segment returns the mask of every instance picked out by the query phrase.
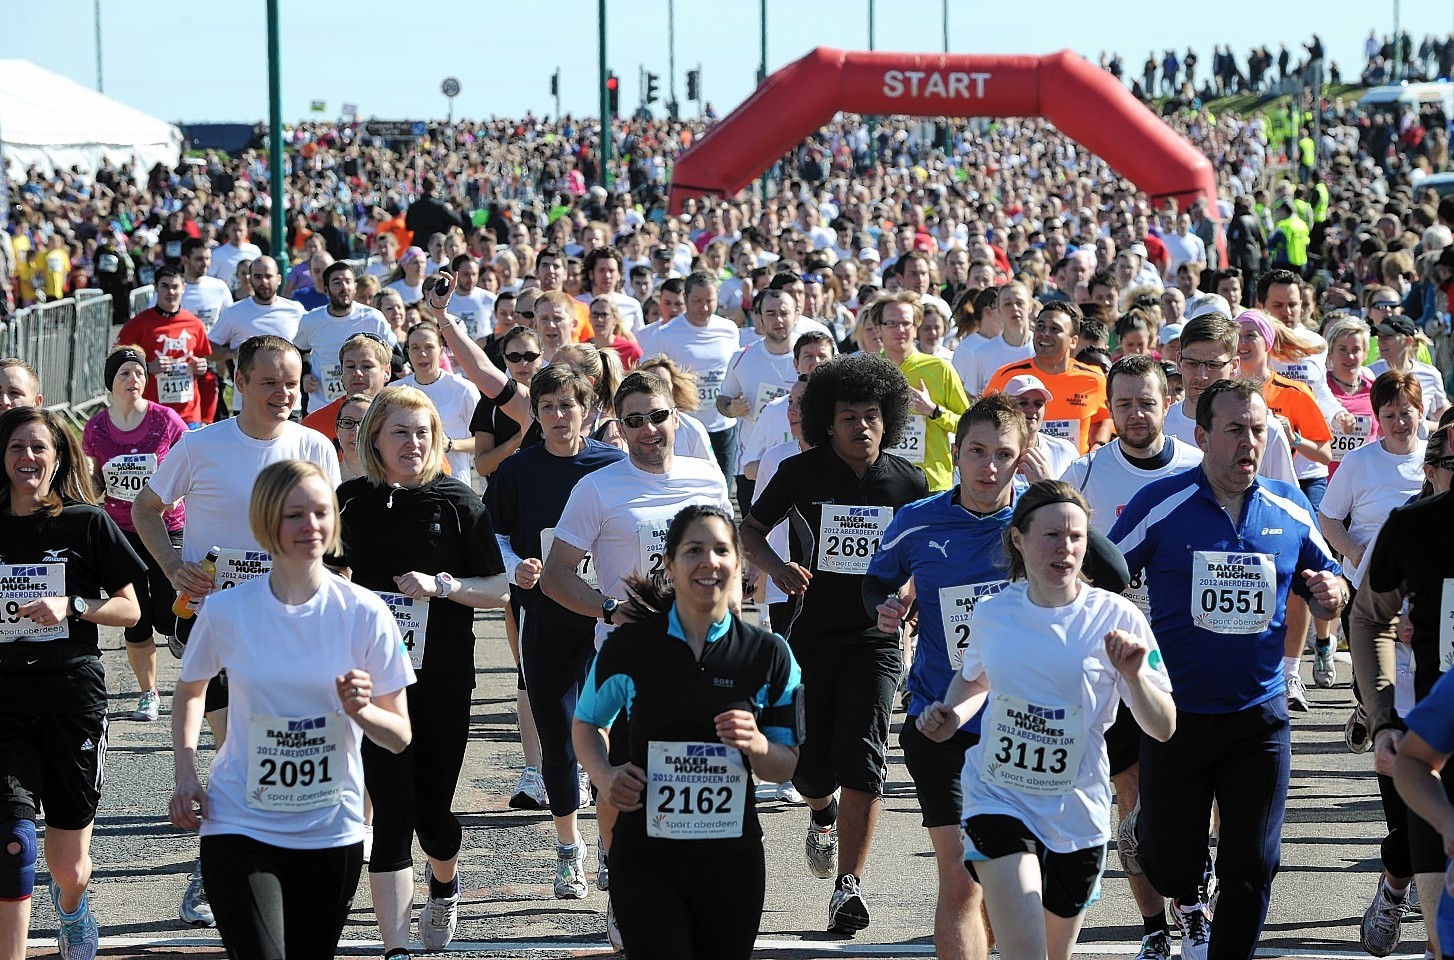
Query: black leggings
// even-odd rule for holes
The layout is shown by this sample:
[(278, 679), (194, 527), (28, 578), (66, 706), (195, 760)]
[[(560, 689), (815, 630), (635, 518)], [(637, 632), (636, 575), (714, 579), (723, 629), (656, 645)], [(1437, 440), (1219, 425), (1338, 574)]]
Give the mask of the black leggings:
[(350, 910), (362, 867), (362, 843), (319, 849), (288, 849), (266, 844), (241, 834), (203, 836), (200, 842), (202, 874), (222, 940), (230, 960), (333, 960)]
[(408, 710), (415, 737), (404, 751), (396, 755), (365, 738), (361, 746), (365, 781), (374, 804), (374, 844), (369, 864), (370, 873), (387, 873), (412, 867), (412, 840), (416, 831), (423, 853), (437, 860), (450, 860), (460, 852), (463, 828), (451, 808), (468, 741), (471, 693), (469, 689), (435, 689), (423, 680), (408, 689)]
[(594, 632), (592, 623), (566, 625), (558, 618), (525, 612), (520, 637), (520, 647), (525, 686), (539, 737), (542, 757), (541, 771), (552, 815), (564, 818), (579, 808), (579, 794), (576, 759), (572, 738), (572, 724), (579, 693), (594, 656)]
[[(165, 636), (175, 635), (177, 619), (171, 608), (176, 598), (176, 591), (156, 560), (150, 553), (137, 533), (123, 530), (125, 538), (146, 564), (146, 576), (132, 583), (140, 609), (140, 618), (136, 624), (123, 630), (125, 642), (132, 644), (151, 643), (154, 631)], [(170, 532), (172, 544), (179, 552), (182, 545), (182, 531)]]
[(614, 833), (611, 855), (611, 905), (630, 960), (749, 960), (762, 918), (765, 884), (764, 855), (760, 841), (745, 845), (740, 850), (724, 849), (714, 843), (709, 856), (713, 875), (732, 879), (726, 883), (683, 883), (683, 878), (702, 866), (697, 854), (690, 852), (693, 841), (672, 841), (686, 848), (679, 857), (657, 855), (657, 843), (619, 826)]

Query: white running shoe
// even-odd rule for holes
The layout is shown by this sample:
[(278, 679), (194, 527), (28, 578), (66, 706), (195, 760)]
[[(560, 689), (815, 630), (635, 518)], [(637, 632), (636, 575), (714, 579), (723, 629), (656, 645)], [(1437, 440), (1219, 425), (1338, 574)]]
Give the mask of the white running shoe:
[(608, 904), (606, 916), (606, 931), (609, 943), (616, 952), (624, 952), (623, 941), (615, 918), (613, 905), (608, 897)]
[(1373, 957), (1386, 957), (1396, 949), (1401, 939), (1401, 925), (1404, 914), (1407, 895), (1395, 899), (1384, 875), (1380, 874), (1374, 897), (1363, 915), (1360, 928), (1360, 946)]
[(870, 925), (870, 916), (858, 879), (852, 875), (845, 875), (839, 880), (830, 900), (828, 932), (852, 935)]
[(183, 894), (179, 907), (179, 917), (183, 922), (196, 926), (215, 927), (215, 919), (204, 887), (200, 870), (200, 861), (196, 861), (189, 879), (189, 883)]
[(774, 799), (790, 804), (796, 805), (800, 805), (805, 802), (800, 793), (790, 780), (778, 784), (774, 794)]
[(598, 837), (596, 848), (597, 854), (597, 862), (596, 883), (597, 889), (603, 892), (609, 891), (610, 885), (610, 875), (608, 859), (602, 840)]
[(1287, 678), (1287, 687), (1288, 707), (1290, 712), (1305, 713), (1310, 712), (1310, 706), (1305, 685), (1301, 679), (1300, 675), (1295, 674)]
[(159, 719), (159, 708), (160, 698), (157, 690), (154, 689), (141, 693), (136, 707), (132, 715), (133, 721), (146, 722), (153, 722)]
[(1181, 960), (1206, 960), (1208, 955), (1211, 927), (1211, 919), (1207, 906), (1201, 903), (1184, 907), (1172, 900), (1171, 906), (1176, 915), (1177, 924), (1182, 931), (1181, 946)]
[(421, 910), (419, 918), (419, 936), (422, 945), (429, 951), (443, 951), (451, 942), (457, 928), (460, 897), (460, 882), (457, 874), (453, 884), (453, 892), (451, 896), (440, 898), (429, 896)]
[(805, 846), (806, 856), (812, 875), (819, 879), (828, 879), (834, 877), (838, 847), (836, 824), (825, 828), (813, 823), (811, 817), (806, 837)]
[(1312, 673), (1315, 686), (1323, 689), (1332, 688), (1337, 680), (1334, 656), (1334, 641), (1330, 638), (1325, 641), (1315, 641)]
[(554, 882), (554, 896), (559, 899), (582, 899), (587, 896), (588, 888), (585, 872), (585, 847), (583, 841), (569, 846), (557, 845), (557, 869)]
[(535, 767), (527, 766), (521, 773), (516, 790), (508, 802), (509, 808), (523, 810), (541, 810), (548, 807), (548, 800), (543, 779)]

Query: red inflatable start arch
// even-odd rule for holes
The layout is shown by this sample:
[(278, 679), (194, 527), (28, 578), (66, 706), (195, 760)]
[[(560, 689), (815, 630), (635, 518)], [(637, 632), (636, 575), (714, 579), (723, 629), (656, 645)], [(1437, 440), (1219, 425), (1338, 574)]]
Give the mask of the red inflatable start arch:
[(829, 122), (837, 111), (879, 115), (1010, 117), (1041, 116), (1096, 154), (1158, 202), (1174, 197), (1183, 209), (1200, 196), (1208, 199), (1210, 215), (1216, 216), (1215, 178), (1209, 160), (1132, 96), (1114, 77), (1069, 50), (1047, 55), (958, 55), (849, 52), (821, 47), (770, 75), (752, 96), (678, 158), (672, 176), (668, 209), (678, 214), (687, 196), (730, 196), (743, 189), (806, 136)]

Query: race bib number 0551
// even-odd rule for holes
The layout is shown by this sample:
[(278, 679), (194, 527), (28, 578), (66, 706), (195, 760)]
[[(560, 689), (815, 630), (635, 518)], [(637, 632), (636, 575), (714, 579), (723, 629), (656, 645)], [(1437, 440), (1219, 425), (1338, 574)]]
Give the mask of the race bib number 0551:
[(650, 741), (647, 768), (647, 836), (689, 840), (742, 837), (749, 776), (738, 751), (719, 743)]
[(1218, 634), (1254, 634), (1266, 630), (1273, 617), (1277, 594), (1274, 558), (1266, 554), (1213, 551), (1196, 551), (1193, 556), (1192, 583), (1190, 594), (1190, 614), (1194, 625)]

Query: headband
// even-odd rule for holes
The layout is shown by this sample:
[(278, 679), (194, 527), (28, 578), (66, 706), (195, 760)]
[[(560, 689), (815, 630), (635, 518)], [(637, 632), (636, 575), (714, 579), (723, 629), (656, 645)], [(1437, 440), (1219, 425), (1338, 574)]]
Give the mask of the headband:
[(107, 358), (104, 365), (105, 383), (108, 391), (112, 388), (116, 376), (123, 365), (129, 362), (134, 362), (141, 365), (145, 374), (147, 364), (146, 359), (139, 351), (129, 348), (114, 351)]

